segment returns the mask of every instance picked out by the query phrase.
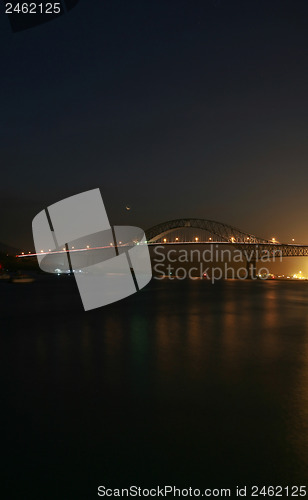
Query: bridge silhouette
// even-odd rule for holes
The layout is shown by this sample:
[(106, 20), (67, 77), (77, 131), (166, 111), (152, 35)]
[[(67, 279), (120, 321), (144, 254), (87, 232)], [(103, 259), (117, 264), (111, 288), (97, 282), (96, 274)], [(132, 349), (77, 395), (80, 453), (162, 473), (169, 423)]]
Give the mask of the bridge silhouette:
[[(230, 225), (212, 220), (193, 218), (186, 219), (186, 218), (167, 221), (154, 226), (145, 231), (147, 244), (150, 246), (161, 245), (218, 245), (229, 245), (243, 253), (243, 260), (246, 259), (248, 272), (252, 278), (256, 276), (256, 262), (264, 256), (268, 259), (273, 259), (277, 257), (308, 257), (308, 245), (280, 243), (274, 239), (268, 240), (243, 231)], [(42, 249), (40, 254), (33, 253), (25, 254), (24, 252), (16, 257), (31, 258), (46, 255), (66, 255), (68, 250), (65, 246), (63, 249), (47, 250)], [(112, 242), (105, 247), (94, 247), (89, 245), (85, 248), (76, 248), (72, 247), (74, 253), (89, 251), (99, 251), (116, 244)], [(118, 246), (132, 245), (132, 242), (122, 242)]]
[(146, 231), (147, 242), (149, 246), (156, 245), (188, 245), (192, 244), (211, 245), (231, 245), (242, 252), (245, 257), (248, 253), (250, 258), (247, 261), (247, 268), (252, 278), (256, 273), (256, 263), (258, 259), (265, 255), (268, 259), (279, 257), (308, 257), (308, 245), (280, 243), (274, 239), (268, 240), (243, 231), (230, 225), (211, 220), (190, 218), (191, 219), (177, 219), (164, 222), (152, 227)]
[[(198, 243), (203, 244), (232, 244), (241, 249), (246, 249), (247, 246), (254, 247), (258, 247), (259, 253), (265, 251), (286, 257), (308, 257), (308, 245), (298, 244), (293, 243), (291, 244), (281, 243), (275, 240), (269, 240), (261, 238), (243, 231), (230, 225), (211, 220), (201, 219), (177, 219), (165, 222), (152, 227), (146, 231), (147, 241), (149, 245), (158, 244), (194, 244)], [(170, 237), (177, 230), (183, 230), (194, 229), (200, 230), (213, 235), (205, 240), (197, 236), (191, 238), (185, 239), (176, 236)]]

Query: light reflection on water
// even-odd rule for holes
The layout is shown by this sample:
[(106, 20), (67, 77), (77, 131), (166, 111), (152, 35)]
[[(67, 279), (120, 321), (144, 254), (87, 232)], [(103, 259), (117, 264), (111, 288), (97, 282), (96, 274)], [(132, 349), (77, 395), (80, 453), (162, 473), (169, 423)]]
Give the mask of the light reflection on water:
[(75, 476), (76, 495), (103, 480), (119, 484), (119, 475), (124, 483), (134, 478), (138, 484), (173, 482), (200, 486), (211, 481), (217, 487), (246, 483), (285, 484), (305, 483), (308, 472), (308, 283), (227, 281), (212, 285), (205, 281), (153, 282), (141, 292), (123, 301), (95, 311), (83, 313), (74, 284), (48, 281), (25, 287), (4, 285), (0, 289), (2, 309), (1, 336), (1, 377), (6, 411), (3, 415), (8, 433), (8, 453), (15, 468), (19, 466), (24, 487), (32, 488), (28, 478), (30, 473), (36, 473), (38, 482), (48, 479), (52, 484), (63, 466), (67, 472), (61, 483), (63, 488), (71, 476)]

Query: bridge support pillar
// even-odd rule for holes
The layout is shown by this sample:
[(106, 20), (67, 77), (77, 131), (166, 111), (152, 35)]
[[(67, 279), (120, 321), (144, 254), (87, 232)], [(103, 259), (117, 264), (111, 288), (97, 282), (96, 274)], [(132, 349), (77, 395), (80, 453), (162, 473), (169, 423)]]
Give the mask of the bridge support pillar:
[(252, 259), (254, 260), (247, 261), (246, 265), (247, 273), (247, 278), (250, 279), (256, 279), (256, 259)]

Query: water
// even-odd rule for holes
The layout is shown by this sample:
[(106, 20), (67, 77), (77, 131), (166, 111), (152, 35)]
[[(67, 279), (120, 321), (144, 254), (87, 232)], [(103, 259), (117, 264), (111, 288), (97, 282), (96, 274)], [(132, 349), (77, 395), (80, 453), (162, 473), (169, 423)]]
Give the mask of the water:
[(275, 282), (224, 281), (213, 284), (206, 281), (153, 281), (140, 293), (101, 309), (84, 313), (72, 278), (52, 279), (25, 285), (0, 283), (1, 311), (1, 419), (3, 459), (1, 488), (5, 498), (80, 499), (96, 498), (99, 484), (110, 487), (168, 485), (199, 488), (212, 487), (219, 488), (240, 485), (290, 485), (307, 483), (308, 471), (308, 282)]

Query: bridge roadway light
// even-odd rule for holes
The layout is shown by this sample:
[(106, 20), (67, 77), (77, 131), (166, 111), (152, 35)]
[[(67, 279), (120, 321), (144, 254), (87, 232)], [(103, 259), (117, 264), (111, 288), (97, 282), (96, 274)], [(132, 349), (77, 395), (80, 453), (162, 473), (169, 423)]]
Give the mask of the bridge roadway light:
[(276, 241), (276, 240), (273, 236), (272, 241), (274, 244)]
[(195, 238), (196, 243), (199, 239), (198, 237), (195, 237)]
[(212, 238), (210, 236), (209, 241), (212, 241)]
[(176, 236), (175, 241), (178, 241), (180, 239), (177, 237)]
[(165, 238), (163, 240), (165, 244), (167, 241), (167, 239)]

